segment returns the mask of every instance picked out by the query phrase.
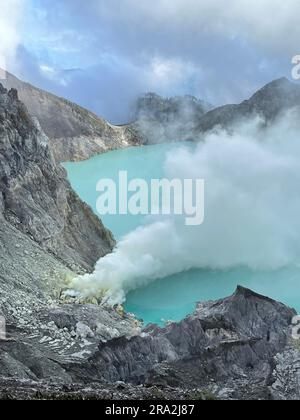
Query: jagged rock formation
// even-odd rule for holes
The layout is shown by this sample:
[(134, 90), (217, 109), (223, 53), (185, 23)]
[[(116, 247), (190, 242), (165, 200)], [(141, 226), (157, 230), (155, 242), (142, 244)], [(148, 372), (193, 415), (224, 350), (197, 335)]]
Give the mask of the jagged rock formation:
[(32, 116), (37, 118), (42, 129), (48, 137), (50, 141), (50, 147), (57, 162), (83, 160), (106, 151), (118, 149), (138, 144), (139, 141), (135, 132), (127, 126), (120, 127), (111, 125), (108, 122), (83, 108), (71, 102), (35, 87), (18, 79), (9, 73), (6, 73), (6, 78), (0, 82), (8, 89), (14, 88), (18, 90), (19, 98), (26, 106)]
[(67, 180), (65, 171), (61, 166), (56, 164), (49, 149), (47, 137), (39, 130), (28, 113), (24, 105), (19, 101), (15, 90), (7, 91), (0, 86), (0, 217), (13, 228), (21, 232), (36, 243), (43, 249), (70, 268), (91, 270), (98, 259), (112, 250), (114, 243), (111, 233), (107, 231), (89, 207), (83, 203), (71, 188)]
[[(290, 327), (296, 312), (279, 303), (240, 287), (233, 296), (218, 301), (199, 304), (194, 314), (177, 324), (172, 324), (162, 329), (152, 325), (142, 332), (134, 324), (134, 319), (127, 316), (123, 318), (112, 310), (104, 309), (91, 305), (85, 306), (69, 306), (35, 313), (36, 318), (43, 321), (31, 339), (28, 335), (31, 325), (16, 330), (11, 326), (11, 342), (0, 342), (0, 363), (2, 375), (12, 379), (0, 381), (0, 396), (7, 393), (6, 383), (10, 392), (35, 399), (35, 392), (39, 387), (45, 398), (52, 394), (64, 398), (79, 398), (85, 395), (104, 397), (110, 392), (109, 398), (148, 398), (162, 398), (277, 399), (295, 399), (299, 394), (299, 364), (291, 363), (300, 357), (299, 342), (293, 342)], [(87, 390), (94, 383), (98, 383), (93, 392)], [(57, 383), (46, 383), (50, 375)], [(81, 352), (73, 355), (72, 350), (81, 348)], [(25, 384), (17, 381), (22, 379), (26, 379)]]
[(273, 359), (277, 353), (281, 353), (287, 344), (289, 328), (295, 312), (271, 300), (239, 287), (233, 297), (215, 302), (199, 304), (195, 313), (180, 323), (170, 325), (164, 329), (153, 327), (148, 329), (146, 336), (133, 338), (129, 340), (121, 338), (100, 346), (97, 354), (90, 359), (89, 363), (76, 370), (77, 375), (83, 370), (82, 380), (88, 378), (95, 381), (101, 372), (102, 378), (110, 382), (127, 381), (137, 385), (145, 383), (149, 385), (179, 387), (208, 389), (217, 396), (242, 399), (256, 395), (261, 398), (267, 398), (269, 393), (270, 379), (273, 369)]
[(7, 91), (0, 85), (0, 308), (7, 320), (17, 326), (27, 322), (35, 324), (37, 320), (31, 316), (33, 312), (52, 303), (65, 280), (79, 272), (90, 271), (97, 260), (111, 251), (115, 243), (111, 233), (107, 231), (89, 207), (83, 203), (70, 187), (64, 169), (56, 164), (49, 149), (47, 137), (39, 129), (23, 104), (19, 101), (15, 90)]
[(215, 109), (207, 113), (199, 120), (194, 133), (196, 139), (202, 134), (217, 128), (227, 129), (231, 130), (243, 122), (257, 116), (261, 117), (264, 125), (272, 124), (274, 120), (289, 110), (296, 108), (299, 114), (300, 108), (300, 86), (291, 82), (286, 78), (282, 78), (274, 81), (268, 84), (256, 93), (249, 99), (237, 105), (227, 105)]
[(60, 293), (68, 277), (90, 270), (98, 259), (112, 251), (115, 243), (111, 233), (106, 229), (88, 206), (83, 203), (71, 188), (63, 168), (56, 163), (49, 148), (48, 139), (35, 123), (25, 107), (19, 100), (15, 90), (6, 91), (0, 84), (0, 314), (5, 317), (7, 326), (6, 339), (2, 339), (6, 333), (1, 330), (0, 349), (0, 376), (26, 380), (52, 379), (58, 383), (71, 383), (71, 377), (60, 365), (86, 357), (98, 348), (99, 340), (109, 340), (120, 335), (130, 337), (140, 331), (139, 323), (130, 316), (126, 316), (111, 309), (102, 309), (95, 305), (61, 305)]
[(169, 98), (164, 98), (154, 93), (148, 93), (137, 100), (135, 115), (136, 122), (134, 125), (143, 142), (153, 144), (172, 141), (182, 141), (189, 140), (199, 121), (212, 107), (208, 104), (192, 96), (181, 96)]

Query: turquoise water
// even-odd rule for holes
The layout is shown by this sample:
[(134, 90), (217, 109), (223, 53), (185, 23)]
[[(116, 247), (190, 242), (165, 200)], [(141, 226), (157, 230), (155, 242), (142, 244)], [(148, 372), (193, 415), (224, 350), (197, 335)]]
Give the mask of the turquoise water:
[[(99, 194), (96, 190), (96, 186), (99, 180), (107, 178), (118, 181), (119, 171), (127, 170), (128, 174), (128, 180), (135, 178), (141, 178), (149, 181), (153, 178), (162, 178), (164, 173), (163, 164), (167, 153), (173, 149), (176, 150), (177, 146), (175, 144), (169, 145), (164, 145), (140, 147), (111, 152), (94, 157), (89, 160), (77, 163), (65, 163), (64, 166), (67, 170), (69, 179), (73, 187), (82, 199), (91, 206), (97, 214), (96, 203)], [(116, 239), (119, 239), (126, 234), (143, 224), (144, 216), (120, 215), (106, 215), (101, 217), (106, 227), (112, 231)]]
[[(243, 268), (237, 268), (229, 271), (193, 270), (161, 279), (141, 289), (136, 290), (128, 294), (125, 307), (127, 311), (134, 313), (147, 324), (152, 323), (162, 324), (167, 320), (179, 321), (195, 309), (196, 302), (216, 299), (228, 296), (233, 293), (239, 284), (252, 289), (259, 293), (269, 296), (295, 308), (300, 314), (300, 269), (293, 267), (289, 267), (277, 271), (267, 272), (256, 272)], [(88, 203), (96, 213), (96, 202), (98, 195), (96, 185), (100, 178), (111, 178), (117, 180), (119, 170), (128, 170), (129, 178), (141, 178), (149, 180), (153, 178), (162, 178), (164, 173), (163, 166), (166, 155), (169, 151), (176, 153), (177, 144), (133, 148), (107, 153), (79, 163), (69, 163), (63, 164), (68, 172), (69, 179), (72, 185), (84, 201)], [(144, 223), (144, 216), (118, 216), (101, 216), (104, 223), (114, 234), (118, 239)]]
[(296, 309), (300, 314), (300, 296), (299, 287), (300, 271), (296, 268), (288, 268), (272, 272), (254, 272), (250, 270), (242, 268), (238, 268), (230, 271), (224, 271), (192, 270), (188, 272), (175, 275), (155, 282), (142, 289), (135, 290), (128, 295), (127, 300), (126, 309), (136, 314), (147, 323), (156, 323), (160, 325), (169, 320), (178, 321), (184, 318), (194, 310), (196, 302), (203, 301), (214, 300), (229, 296), (236, 290), (237, 285), (242, 285), (266, 296), (268, 296), (280, 301)]

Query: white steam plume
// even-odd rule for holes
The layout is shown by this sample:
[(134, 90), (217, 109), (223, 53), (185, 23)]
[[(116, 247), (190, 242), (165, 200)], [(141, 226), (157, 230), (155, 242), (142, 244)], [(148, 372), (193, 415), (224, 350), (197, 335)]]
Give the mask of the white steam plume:
[(5, 78), (5, 74), (3, 74), (3, 70), (6, 71), (8, 66), (14, 59), (15, 52), (18, 45), (20, 41), (20, 29), (22, 16), (25, 0), (0, 0), (0, 66), (1, 78)]
[(206, 185), (205, 197), (206, 205), (206, 216), (204, 224), (198, 227), (186, 227), (181, 219), (161, 219), (136, 230), (120, 241), (113, 254), (107, 256), (98, 262), (94, 273), (75, 279), (70, 286), (84, 297), (99, 295), (104, 292), (109, 303), (123, 302), (127, 292), (157, 279), (193, 268), (227, 269), (238, 266), (245, 266), (255, 269), (274, 269), (300, 262), (300, 135), (292, 113), (273, 127), (263, 131), (258, 130), (258, 121), (253, 121), (239, 129), (239, 134), (229, 135), (224, 132), (208, 135), (205, 142), (198, 145), (196, 152), (184, 147), (168, 157), (165, 166), (166, 174), (172, 178), (204, 178)]

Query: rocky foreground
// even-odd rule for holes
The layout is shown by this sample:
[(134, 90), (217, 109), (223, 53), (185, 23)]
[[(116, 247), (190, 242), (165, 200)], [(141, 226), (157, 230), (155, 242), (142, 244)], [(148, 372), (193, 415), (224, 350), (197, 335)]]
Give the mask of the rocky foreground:
[(142, 331), (132, 317), (93, 305), (83, 306), (62, 305), (41, 311), (33, 311), (34, 325), (20, 323), (8, 325), (9, 340), (0, 342), (0, 398), (39, 399), (206, 399), (272, 400), (277, 399), (298, 400), (300, 396), (300, 342), (293, 340), (291, 326), (295, 312), (281, 304), (240, 287), (232, 297), (214, 302), (199, 303), (195, 312), (180, 323), (169, 325), (162, 329), (152, 325)]

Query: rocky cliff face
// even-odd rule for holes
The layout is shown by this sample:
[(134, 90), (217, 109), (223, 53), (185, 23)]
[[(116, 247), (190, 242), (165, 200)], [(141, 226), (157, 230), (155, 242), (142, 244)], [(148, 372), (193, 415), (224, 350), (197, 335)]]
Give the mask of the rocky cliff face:
[(32, 116), (37, 118), (42, 129), (50, 140), (49, 145), (57, 162), (83, 160), (106, 151), (113, 150), (135, 145), (139, 142), (134, 131), (126, 126), (122, 127), (114, 126), (101, 118), (81, 107), (71, 102), (39, 89), (27, 83), (23, 82), (7, 72), (6, 77), (1, 83), (8, 89), (12, 88), (17, 89), (20, 99), (26, 106)]
[[(6, 377), (27, 378), (56, 377), (58, 381), (69, 378), (59, 366), (59, 362), (47, 359), (48, 354), (60, 356), (55, 345), (64, 334), (71, 338), (71, 331), (60, 333), (54, 322), (59, 315), (54, 310), (59, 307), (59, 295), (65, 281), (76, 273), (91, 270), (98, 259), (111, 251), (115, 243), (111, 233), (107, 231), (89, 207), (82, 202), (72, 190), (67, 180), (65, 171), (55, 161), (48, 146), (48, 139), (32, 119), (24, 105), (18, 99), (16, 90), (7, 91), (0, 84), (0, 314), (6, 318), (8, 339), (0, 341), (0, 375)], [(109, 311), (102, 311), (103, 325), (102, 336), (110, 338), (110, 333), (106, 328), (112, 323), (118, 324), (117, 315), (110, 315)], [(73, 319), (78, 328), (73, 334), (86, 337), (84, 329), (80, 329), (80, 322), (85, 318), (85, 307), (79, 307), (84, 312), (76, 318), (76, 310), (71, 309), (72, 317), (65, 314), (65, 319)], [(124, 330), (124, 324), (112, 330), (113, 337)], [(54, 344), (57, 353), (52, 354), (49, 346)], [(43, 342), (45, 331), (49, 333), (47, 340)], [(99, 315), (92, 313), (91, 318), (99, 319)], [(80, 352), (81, 348), (77, 347), (73, 352)], [(59, 342), (63, 349), (66, 342)], [(49, 319), (52, 309), (54, 318)], [(44, 313), (49, 314), (46, 321)]]
[(7, 91), (1, 86), (0, 91), (0, 217), (4, 226), (7, 226), (10, 231), (18, 231), (39, 246), (43, 250), (66, 266), (76, 271), (84, 270), (91, 270), (98, 258), (110, 252), (115, 243), (112, 236), (103, 226), (96, 216), (92, 212), (78, 197), (71, 188), (67, 180), (65, 171), (60, 166), (56, 164), (49, 149), (47, 137), (41, 132), (32, 119), (24, 106), (19, 100), (15, 90)]

